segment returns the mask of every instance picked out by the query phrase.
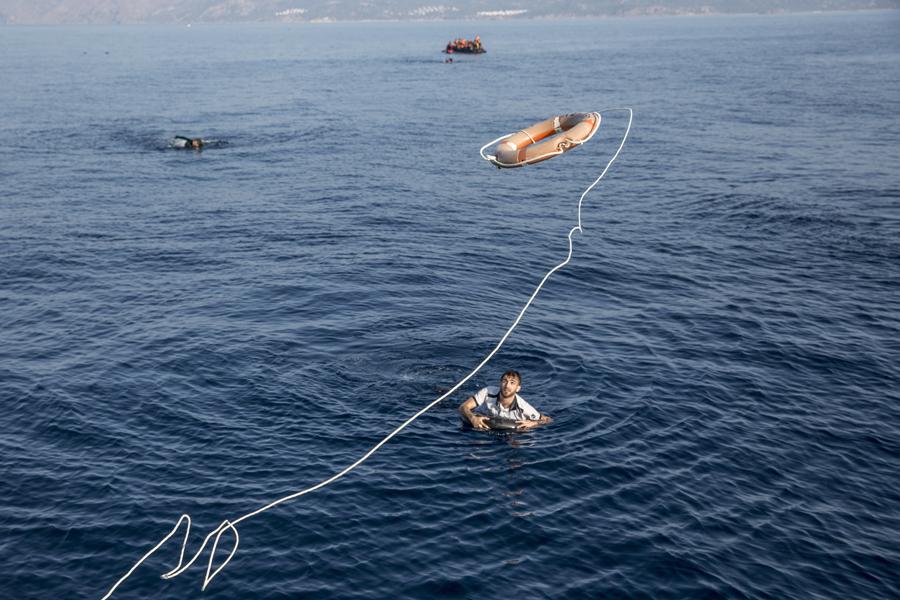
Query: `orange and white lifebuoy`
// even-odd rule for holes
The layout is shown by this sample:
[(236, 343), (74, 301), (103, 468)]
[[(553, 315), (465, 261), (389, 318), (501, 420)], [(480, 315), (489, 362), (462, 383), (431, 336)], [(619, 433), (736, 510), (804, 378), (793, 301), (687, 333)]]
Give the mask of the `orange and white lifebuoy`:
[(512, 168), (540, 162), (561, 154), (588, 141), (596, 133), (601, 121), (601, 115), (596, 112), (559, 115), (543, 121), (516, 133), (504, 136), (495, 141), (503, 140), (497, 145), (494, 155), (485, 156), (482, 149), (482, 156), (500, 168)]

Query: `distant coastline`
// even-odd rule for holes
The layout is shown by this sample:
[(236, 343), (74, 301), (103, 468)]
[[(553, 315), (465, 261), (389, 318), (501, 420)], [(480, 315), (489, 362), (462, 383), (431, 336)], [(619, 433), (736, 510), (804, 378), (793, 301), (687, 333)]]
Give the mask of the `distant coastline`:
[(593, 18), (683, 17), (692, 16), (794, 14), (900, 10), (900, 0), (796, 0), (790, 1), (764, 0), (708, 0), (701, 4), (683, 0), (633, 0), (625, 4), (601, 0), (587, 8), (582, 2), (521, 0), (508, 5), (496, 4), (487, 5), (479, 0), (462, 0), (454, 5), (421, 5), (412, 0), (376, 0), (356, 6), (344, 6), (330, 3), (326, 0), (305, 0), (301, 6), (285, 7), (285, 2), (274, 0), (246, 0), (239, 4), (217, 0), (194, 2), (188, 8), (171, 6), (160, 8), (156, 0), (68, 0), (53, 3), (48, 0), (14, 1), (0, 9), (0, 25), (111, 25), (156, 24), (183, 25), (221, 23), (294, 23), (383, 22), (499, 21)]

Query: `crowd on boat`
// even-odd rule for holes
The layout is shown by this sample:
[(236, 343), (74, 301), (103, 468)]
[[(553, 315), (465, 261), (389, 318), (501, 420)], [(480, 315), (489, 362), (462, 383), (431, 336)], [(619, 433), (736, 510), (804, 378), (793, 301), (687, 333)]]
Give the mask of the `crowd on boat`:
[(444, 52), (449, 53), (459, 52), (466, 53), (480, 53), (485, 52), (481, 41), (480, 36), (476, 35), (471, 41), (465, 38), (459, 38), (449, 41)]

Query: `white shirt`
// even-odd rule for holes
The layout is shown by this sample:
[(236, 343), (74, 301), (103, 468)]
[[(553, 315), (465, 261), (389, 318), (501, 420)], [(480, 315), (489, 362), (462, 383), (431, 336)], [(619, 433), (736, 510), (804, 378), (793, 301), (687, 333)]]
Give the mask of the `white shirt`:
[(491, 386), (481, 389), (473, 395), (476, 405), (473, 414), (499, 417), (516, 420), (539, 420), (541, 415), (538, 411), (527, 402), (517, 393), (509, 409), (504, 407), (499, 403), (499, 387)]

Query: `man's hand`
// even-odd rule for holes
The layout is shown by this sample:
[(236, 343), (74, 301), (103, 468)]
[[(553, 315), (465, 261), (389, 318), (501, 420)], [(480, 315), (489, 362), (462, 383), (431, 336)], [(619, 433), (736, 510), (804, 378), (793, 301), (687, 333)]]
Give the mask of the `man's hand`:
[(486, 423), (488, 419), (486, 416), (473, 414), (469, 419), (472, 427), (478, 430), (485, 430), (490, 429)]
[(483, 415), (476, 415), (471, 411), (476, 408), (477, 404), (474, 396), (470, 396), (467, 400), (462, 403), (459, 408), (459, 412), (462, 418), (469, 422), (474, 429), (479, 430), (486, 430), (490, 428), (486, 425), (487, 417)]
[(542, 422), (538, 420), (528, 420), (520, 420), (516, 421), (517, 429), (524, 430), (530, 429), (539, 426)]

